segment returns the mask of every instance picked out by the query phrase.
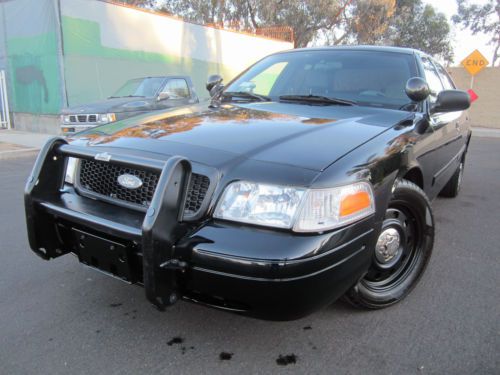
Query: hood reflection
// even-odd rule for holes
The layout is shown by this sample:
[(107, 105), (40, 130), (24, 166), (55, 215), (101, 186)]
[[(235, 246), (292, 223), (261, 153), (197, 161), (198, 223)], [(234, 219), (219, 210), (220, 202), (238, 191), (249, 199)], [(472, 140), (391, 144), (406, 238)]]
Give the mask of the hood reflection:
[[(245, 125), (266, 122), (270, 125), (290, 122), (308, 125), (321, 125), (334, 122), (337, 120), (331, 119), (299, 117), (294, 115), (251, 109), (229, 105), (225, 105), (216, 110), (206, 110), (202, 112), (193, 113), (190, 111), (175, 111), (171, 113), (166, 113), (163, 117), (157, 116), (145, 119), (142, 123), (139, 121), (135, 124), (128, 126), (130, 122), (128, 121), (120, 128), (112, 124), (108, 127), (101, 127), (93, 132), (92, 130), (80, 136), (95, 145), (113, 142), (119, 138), (145, 138), (158, 139), (176, 134), (189, 132), (200, 126), (207, 125), (216, 125), (220, 124), (231, 125)], [(110, 132), (107, 134), (102, 134), (103, 130), (105, 133)]]

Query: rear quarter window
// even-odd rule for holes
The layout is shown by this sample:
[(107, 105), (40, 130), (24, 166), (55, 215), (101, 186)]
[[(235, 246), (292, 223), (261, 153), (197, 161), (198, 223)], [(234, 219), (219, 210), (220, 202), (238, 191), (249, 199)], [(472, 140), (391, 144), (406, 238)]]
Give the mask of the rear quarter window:
[(424, 69), (425, 77), (431, 91), (429, 98), (431, 103), (435, 103), (438, 95), (444, 88), (438, 73), (434, 65), (429, 58), (423, 57), (422, 60), (422, 64)]
[(455, 89), (456, 87), (453, 81), (447, 72), (440, 64), (436, 64), (436, 67), (444, 87), (444, 89), (449, 90)]

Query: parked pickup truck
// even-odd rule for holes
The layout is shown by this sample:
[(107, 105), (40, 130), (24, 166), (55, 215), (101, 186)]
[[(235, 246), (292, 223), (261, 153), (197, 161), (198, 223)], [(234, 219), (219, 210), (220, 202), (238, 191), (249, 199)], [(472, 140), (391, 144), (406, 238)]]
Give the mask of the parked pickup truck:
[(142, 115), (92, 129), (70, 138), (53, 137), (41, 150), (25, 189), (25, 204), (30, 247), (36, 254), (47, 260), (73, 252), (82, 263), (125, 281), (144, 285), (147, 299), (161, 310), (181, 299), (265, 319), (283, 320), (303, 317), (343, 297), (359, 308), (380, 309), (401, 301), (418, 284), (430, 260), (436, 232), (431, 202), (436, 196), (455, 197), (459, 192), (471, 133), (465, 111), (471, 105), (468, 93), (458, 90), (443, 67), (426, 54), (409, 48), (349, 47), (302, 49), (274, 54), (259, 61), (224, 87), (220, 76), (212, 76), (206, 84), (212, 95), (211, 103)]
[(97, 126), (117, 121), (137, 115), (153, 111), (198, 103), (199, 101), (192, 82), (190, 76), (161, 76), (157, 77), (148, 77), (132, 79), (126, 82), (116, 93), (104, 100), (88, 104), (66, 108), (61, 111), (61, 128), (63, 134), (71, 134)]

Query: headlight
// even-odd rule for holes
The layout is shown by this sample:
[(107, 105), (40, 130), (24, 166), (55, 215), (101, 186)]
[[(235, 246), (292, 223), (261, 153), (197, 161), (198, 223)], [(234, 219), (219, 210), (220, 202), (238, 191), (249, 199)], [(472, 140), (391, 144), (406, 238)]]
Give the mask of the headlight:
[(61, 119), (62, 123), (69, 124), (67, 123), (71, 123), (70, 116), (71, 115), (61, 115)]
[(221, 219), (287, 229), (293, 228), (295, 232), (320, 232), (333, 229), (356, 221), (373, 214), (375, 209), (372, 189), (370, 184), (366, 182), (359, 182), (345, 186), (326, 189), (309, 189), (270, 185), (247, 182), (234, 182), (227, 187), (215, 210), (214, 217)]
[(372, 188), (370, 184), (366, 182), (360, 182), (349, 185), (327, 189), (313, 189), (309, 190), (299, 216), (294, 226), (294, 231), (299, 232), (318, 232), (333, 229), (357, 221), (374, 213), (375, 207)]
[(248, 182), (236, 182), (229, 185), (226, 189), (215, 211), (214, 216), (221, 219), (281, 228), (292, 228), (294, 217), (301, 202), (306, 189), (260, 184)]
[(74, 184), (75, 180), (76, 171), (77, 163), (77, 159), (75, 158), (69, 157), (67, 161), (66, 171), (65, 176), (65, 182), (69, 184)]
[(104, 124), (116, 121), (116, 115), (113, 113), (108, 113), (106, 114), (99, 114), (98, 117), (98, 122), (102, 124)]

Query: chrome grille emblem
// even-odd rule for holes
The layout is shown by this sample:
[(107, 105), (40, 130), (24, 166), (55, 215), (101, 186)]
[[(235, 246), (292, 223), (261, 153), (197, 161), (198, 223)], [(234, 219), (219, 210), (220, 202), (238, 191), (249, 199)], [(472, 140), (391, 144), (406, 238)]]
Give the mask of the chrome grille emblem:
[(109, 153), (105, 152), (101, 153), (99, 153), (95, 155), (94, 159), (96, 160), (108, 162), (111, 160), (111, 155)]
[(138, 177), (130, 174), (121, 174), (117, 179), (118, 184), (123, 187), (129, 189), (137, 189), (143, 185), (143, 181)]

